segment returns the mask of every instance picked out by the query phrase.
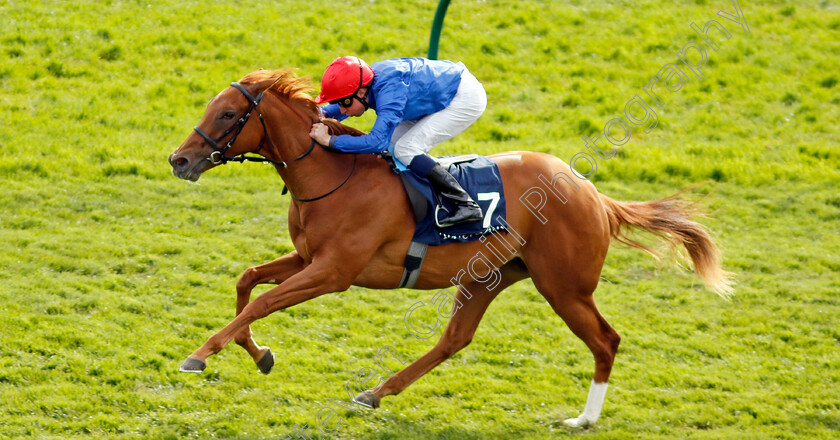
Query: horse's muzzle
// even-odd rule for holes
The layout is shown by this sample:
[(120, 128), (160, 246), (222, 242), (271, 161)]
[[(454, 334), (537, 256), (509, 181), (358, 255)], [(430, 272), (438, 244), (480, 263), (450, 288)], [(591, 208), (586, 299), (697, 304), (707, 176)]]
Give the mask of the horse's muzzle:
[[(172, 167), (172, 171), (173, 175), (184, 180), (197, 181), (199, 178), (203, 170), (198, 170), (202, 163), (195, 163), (188, 158), (181, 154), (172, 153), (169, 157), (169, 162)], [(204, 162), (202, 161), (195, 161), (198, 162)]]

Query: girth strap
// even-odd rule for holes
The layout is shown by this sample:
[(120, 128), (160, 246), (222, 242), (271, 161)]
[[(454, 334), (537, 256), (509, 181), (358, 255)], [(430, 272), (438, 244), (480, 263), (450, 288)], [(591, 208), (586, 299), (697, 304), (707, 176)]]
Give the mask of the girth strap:
[(412, 241), (410, 245), (404, 261), (404, 272), (398, 288), (412, 288), (418, 279), (423, 262), (428, 248), (427, 244)]

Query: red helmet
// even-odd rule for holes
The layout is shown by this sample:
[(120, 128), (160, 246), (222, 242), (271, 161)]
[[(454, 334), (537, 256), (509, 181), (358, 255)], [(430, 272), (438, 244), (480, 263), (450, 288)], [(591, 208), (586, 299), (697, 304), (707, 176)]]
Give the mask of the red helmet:
[(347, 97), (355, 93), (362, 87), (369, 84), (373, 80), (374, 72), (369, 65), (359, 58), (354, 56), (344, 56), (335, 59), (327, 68), (322, 78), (322, 89), (320, 94), (316, 99), (316, 103), (323, 103), (336, 100)]

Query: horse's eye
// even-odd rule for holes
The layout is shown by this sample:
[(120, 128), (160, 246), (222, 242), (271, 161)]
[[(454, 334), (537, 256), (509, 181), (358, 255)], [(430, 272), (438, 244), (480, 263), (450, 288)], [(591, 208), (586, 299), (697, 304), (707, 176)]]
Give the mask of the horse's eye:
[(235, 113), (231, 111), (227, 111), (229, 112), (225, 112), (222, 116), (223, 119), (232, 119), (235, 117)]

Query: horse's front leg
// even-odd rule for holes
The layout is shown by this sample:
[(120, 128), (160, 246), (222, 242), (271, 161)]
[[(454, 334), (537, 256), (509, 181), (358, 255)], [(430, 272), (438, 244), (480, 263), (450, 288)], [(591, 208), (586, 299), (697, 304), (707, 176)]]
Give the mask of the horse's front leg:
[[(236, 315), (238, 316), (250, 302), (251, 294), (254, 287), (260, 284), (279, 284), (306, 267), (306, 263), (298, 254), (296, 250), (284, 256), (265, 264), (247, 269), (242, 275), (236, 285), (237, 293)], [(233, 337), (235, 342), (246, 350), (255, 362), (262, 373), (269, 374), (274, 364), (274, 357), (269, 348), (260, 346), (253, 339), (251, 330), (249, 325)]]
[(365, 391), (354, 398), (355, 402), (374, 408), (379, 407), (381, 398), (385, 396), (398, 394), (418, 379), (441, 363), (448, 359), (471, 342), (481, 320), (490, 303), (503, 289), (527, 276), (527, 271), (517, 264), (507, 264), (500, 269), (502, 277), (501, 282), (491, 288), (479, 282), (468, 283), (464, 286), (460, 286), (455, 298), (461, 306), (450, 320), (439, 341), (430, 351), (413, 362), (407, 367), (392, 376), (379, 388)]
[(289, 307), (324, 294), (334, 292), (347, 290), (356, 274), (349, 274), (345, 271), (336, 270), (338, 264), (330, 260), (324, 259), (312, 263), (299, 272), (291, 276), (276, 287), (263, 294), (245, 306), (235, 319), (211, 337), (182, 363), (180, 370), (186, 372), (199, 372), (205, 370), (207, 357), (222, 350), (234, 337), (247, 329), (251, 323), (270, 314), (275, 311)]

